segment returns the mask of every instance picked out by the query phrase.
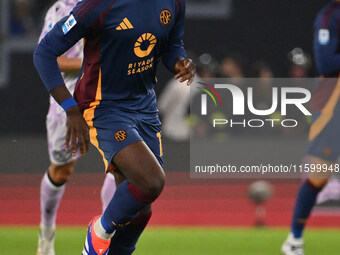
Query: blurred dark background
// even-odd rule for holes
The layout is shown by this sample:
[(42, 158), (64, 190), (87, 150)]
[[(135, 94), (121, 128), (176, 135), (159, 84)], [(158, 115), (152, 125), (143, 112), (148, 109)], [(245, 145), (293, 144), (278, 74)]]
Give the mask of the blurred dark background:
[[(225, 16), (217, 17), (211, 16), (200, 18), (200, 14), (190, 15), (190, 0), (188, 4), (188, 17), (186, 22), (185, 45), (193, 59), (204, 53), (209, 53), (218, 63), (230, 56), (236, 56), (242, 67), (243, 76), (252, 76), (251, 69), (253, 63), (261, 61), (266, 63), (271, 69), (275, 77), (290, 77), (290, 64), (288, 53), (293, 49), (298, 47), (311, 56), (313, 52), (312, 46), (313, 30), (313, 24), (316, 13), (329, 1), (323, 0), (277, 1), (262, 0), (260, 1), (246, 0), (225, 1), (229, 11)], [(1, 123), (0, 130), (2, 134), (6, 132), (45, 133), (45, 117), (48, 106), (48, 95), (37, 74), (32, 62), (32, 51), (42, 25), (44, 13), (52, 1), (8, 1), (8, 6), (11, 10), (11, 16), (15, 10), (13, 6), (16, 2), (23, 3), (27, 2), (27, 12), (31, 11), (34, 15), (31, 21), (36, 25), (26, 28), (14, 29), (12, 24), (7, 31), (7, 35), (1, 35), (0, 46), (7, 48), (7, 58), (0, 60), (8, 62), (9, 77), (0, 87), (0, 100), (2, 107), (0, 118)], [(160, 68), (158, 76), (159, 83), (156, 89), (159, 95), (171, 76), (164, 68)], [(310, 65), (306, 74), (310, 76), (315, 76), (314, 67)], [(12, 48), (5, 44), (18, 45)], [(4, 76), (2, 71), (0, 75)]]
[[(200, 56), (205, 53), (211, 57), (209, 61), (215, 65), (209, 69), (213, 76), (225, 77), (229, 76), (242, 77), (254, 77), (254, 65), (259, 62), (267, 68), (272, 77), (315, 77), (315, 72), (312, 61), (313, 51), (312, 46), (314, 18), (323, 5), (329, 2), (325, 0), (275, 1), (265, 0), (258, 1), (250, 0), (219, 0), (211, 1), (187, 0), (187, 10), (186, 31), (184, 41), (190, 55), (200, 67), (202, 60)], [(1, 134), (0, 145), (0, 160), (3, 172), (7, 172), (12, 166), (12, 162), (24, 162), (34, 170), (41, 171), (40, 165), (48, 165), (48, 159), (45, 144), (45, 119), (48, 108), (48, 94), (38, 76), (32, 62), (32, 54), (42, 27), (45, 13), (53, 1), (21, 0), (0, 0), (1, 27), (0, 44), (0, 102), (2, 110), (0, 114), (0, 130)], [(172, 171), (188, 169), (189, 147), (187, 138), (176, 142), (169, 138), (164, 144), (168, 148), (167, 155), (172, 155), (170, 162)], [(170, 73), (161, 66), (158, 73), (159, 82), (156, 88), (157, 95), (161, 96), (164, 88), (171, 77)], [(299, 66), (292, 62), (289, 56), (293, 50), (299, 48), (306, 60)], [(229, 63), (226, 72), (222, 70), (225, 63)], [(101, 160), (93, 162), (94, 167)], [(231, 58), (231, 65), (227, 60)], [(33, 162), (37, 167), (32, 166)]]
[[(290, 77), (299, 78), (316, 76), (313, 60), (313, 25), (316, 14), (329, 0), (276, 1), (270, 0), (187, 0), (187, 8), (186, 31), (184, 40), (189, 56), (196, 62), (200, 76), (208, 78), (217, 77), (239, 78), (246, 77)], [(55, 1), (39, 0), (0, 0), (0, 171), (0, 175), (30, 173), (43, 174), (49, 164), (47, 150), (45, 121), (48, 108), (49, 96), (32, 63), (32, 54), (40, 33), (44, 20), (44, 16), (48, 8)], [(160, 111), (163, 122), (163, 143), (165, 155), (165, 170), (170, 171), (181, 171), (188, 175), (176, 174), (176, 184), (187, 185), (189, 168), (190, 148), (187, 134), (176, 136), (177, 131), (168, 133), (173, 128), (167, 128), (167, 113), (175, 111), (176, 102), (171, 106), (165, 106), (165, 110)], [(307, 140), (306, 133), (290, 134), (286, 137), (269, 136), (266, 144), (283, 141), (285, 151), (290, 151), (290, 155), (281, 155), (290, 162), (299, 163), (304, 153)], [(90, 153), (77, 162), (76, 173), (102, 173), (103, 165), (101, 158), (92, 147)], [(263, 137), (248, 138), (242, 134), (239, 139), (229, 139), (225, 155), (234, 156), (236, 146), (242, 156), (242, 146), (263, 146)], [(287, 194), (286, 185), (277, 192), (285, 202), (289, 196), (290, 205), (286, 208), (285, 221), (279, 217), (280, 224), (288, 224), (290, 217), (289, 208), (293, 206), (294, 196), (300, 180), (281, 180), (295, 187)], [(159, 81), (156, 89), (160, 104), (170, 84), (172, 76), (164, 67), (160, 66), (157, 77)], [(180, 119), (185, 124), (185, 117), (188, 113), (189, 106), (187, 101)], [(282, 210), (276, 208), (282, 204), (280, 199), (272, 207), (274, 213)], [(238, 196), (244, 200), (247, 186), (244, 186)], [(220, 180), (226, 182), (236, 185), (239, 180)], [(249, 212), (248, 207), (242, 207), (239, 212)], [(223, 194), (234, 198), (234, 191)], [(252, 155), (244, 155), (244, 159), (251, 159)], [(30, 184), (26, 179), (22, 174), (25, 185)], [(232, 211), (231, 215), (238, 215), (237, 211)], [(240, 200), (235, 200), (237, 205)], [(195, 184), (195, 180), (189, 180)], [(3, 183), (7, 182), (4, 178)]]

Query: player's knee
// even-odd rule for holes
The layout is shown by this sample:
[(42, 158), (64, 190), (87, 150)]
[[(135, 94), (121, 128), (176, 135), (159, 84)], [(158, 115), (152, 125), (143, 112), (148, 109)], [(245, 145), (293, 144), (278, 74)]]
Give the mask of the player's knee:
[(54, 183), (59, 184), (63, 184), (67, 182), (72, 174), (73, 174), (75, 162), (71, 162), (64, 165), (59, 165), (51, 164), (49, 172), (51, 178)]
[(313, 187), (319, 190), (320, 190), (327, 184), (329, 179), (327, 178), (310, 178), (308, 179), (310, 183), (310, 185), (311, 183)]
[(162, 171), (157, 171), (157, 174), (153, 174), (152, 176), (145, 176), (144, 180), (141, 181), (143, 182), (141, 185), (141, 190), (148, 195), (155, 198), (155, 199), (160, 195), (163, 190), (165, 183), (165, 175), (163, 171), (161, 170)]
[(158, 197), (160, 195), (164, 188), (165, 184), (165, 178), (164, 171), (157, 176), (158, 177), (153, 178), (153, 181), (149, 184), (148, 191), (149, 194), (155, 197)]

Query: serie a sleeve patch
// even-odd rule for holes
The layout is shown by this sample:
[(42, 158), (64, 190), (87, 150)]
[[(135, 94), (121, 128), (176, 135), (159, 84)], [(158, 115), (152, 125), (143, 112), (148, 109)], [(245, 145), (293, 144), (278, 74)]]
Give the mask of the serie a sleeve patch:
[(66, 35), (77, 23), (77, 22), (73, 15), (70, 15), (68, 19), (66, 21), (62, 26), (62, 30), (64, 35)]
[(328, 29), (320, 29), (319, 32), (319, 43), (322, 45), (327, 45), (329, 43), (330, 37), (330, 33)]

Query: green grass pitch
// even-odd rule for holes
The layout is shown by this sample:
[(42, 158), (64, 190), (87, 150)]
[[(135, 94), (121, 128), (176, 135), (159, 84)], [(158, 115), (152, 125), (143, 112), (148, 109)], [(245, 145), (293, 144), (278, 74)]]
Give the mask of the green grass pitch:
[[(178, 227), (160, 228), (150, 227), (145, 231), (138, 244), (136, 252), (133, 254), (140, 255), (276, 255), (280, 254), (279, 249), (282, 242), (285, 238), (287, 234), (287, 229), (263, 228), (264, 229), (241, 228), (190, 228)], [(0, 227), (0, 255), (36, 255), (37, 232), (37, 227)], [(339, 254), (340, 248), (340, 243), (339, 238), (340, 230), (334, 229), (309, 229), (305, 235), (306, 249), (306, 254), (311, 255), (317, 255), (324, 254), (331, 255)], [(79, 255), (81, 254), (86, 228), (82, 227), (58, 227), (56, 239), (56, 255)]]

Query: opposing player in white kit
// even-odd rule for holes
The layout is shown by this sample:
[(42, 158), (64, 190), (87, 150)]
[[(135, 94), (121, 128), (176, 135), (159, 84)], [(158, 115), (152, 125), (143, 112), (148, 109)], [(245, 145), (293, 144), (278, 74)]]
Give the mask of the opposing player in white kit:
[[(72, 173), (76, 162), (80, 155), (72, 156), (72, 151), (65, 151), (66, 123), (66, 116), (65, 112), (54, 99), (50, 96), (50, 106), (46, 121), (48, 141), (48, 148), (50, 161), (50, 165), (42, 180), (40, 190), (41, 220), (39, 233), (37, 255), (55, 255), (54, 247), (56, 214), (65, 189), (65, 185)], [(63, 73), (63, 77), (68, 90), (73, 94), (74, 88), (82, 65), (83, 49), (82, 41), (80, 41), (62, 56), (58, 57), (58, 64), (60, 69)], [(70, 13), (78, 0), (58, 0), (47, 12), (43, 29), (39, 41), (48, 33), (59, 20)], [(107, 174), (102, 188), (101, 195), (103, 205), (104, 210), (111, 199), (115, 190), (115, 181), (112, 174)]]

